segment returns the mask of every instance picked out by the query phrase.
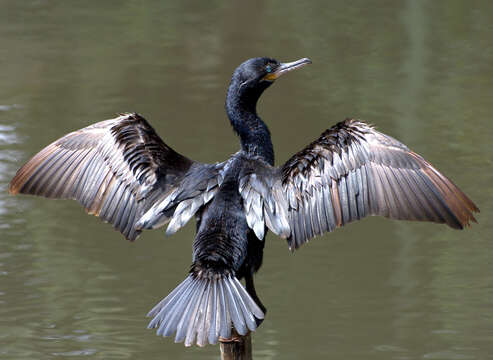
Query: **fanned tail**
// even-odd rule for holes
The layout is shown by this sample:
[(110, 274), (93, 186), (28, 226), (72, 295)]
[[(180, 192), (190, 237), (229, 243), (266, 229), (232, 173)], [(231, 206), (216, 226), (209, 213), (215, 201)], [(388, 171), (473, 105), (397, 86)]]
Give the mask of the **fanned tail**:
[(244, 335), (249, 331), (254, 331), (257, 327), (257, 320), (264, 319), (264, 314), (247, 292), (237, 278), (231, 274), (225, 275), (216, 275), (210, 278), (201, 278), (191, 274), (165, 298), (158, 303), (146, 316), (153, 317), (147, 328), (157, 328), (157, 335), (170, 336), (176, 332), (175, 342), (184, 342), (185, 346), (190, 346), (195, 342), (200, 346), (217, 343), (219, 338), (230, 338), (233, 325), (239, 335)]

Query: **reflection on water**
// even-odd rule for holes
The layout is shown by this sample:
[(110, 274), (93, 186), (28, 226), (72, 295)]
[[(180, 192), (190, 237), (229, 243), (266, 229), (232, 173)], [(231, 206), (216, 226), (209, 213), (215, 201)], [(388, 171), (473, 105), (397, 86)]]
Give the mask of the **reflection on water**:
[(13, 109), (20, 108), (21, 108), (21, 105), (17, 104), (13, 104), (11, 105), (0, 105), (0, 111), (9, 111)]
[(423, 155), (464, 189), (481, 209), (480, 224), (462, 233), (441, 226), (367, 219), (312, 242), (293, 255), (284, 242), (269, 234), (264, 266), (257, 277), (259, 295), (269, 310), (265, 321), (253, 338), (255, 359), (343, 358), (357, 359), (486, 359), (493, 353), (493, 290), (491, 200), (493, 194), (491, 101), (493, 85), (491, 3), (386, 1), (371, 6), (366, 3), (286, 2), (143, 3), (128, 1), (92, 4), (63, 2), (25, 1), (3, 3), (0, 22), (2, 70), (0, 76), (0, 353), (2, 359), (43, 359), (81, 357), (100, 359), (217, 359), (217, 347), (187, 349), (146, 329), (146, 312), (185, 277), (190, 261), (193, 224), (169, 239), (161, 231), (147, 232), (134, 243), (127, 243), (111, 227), (88, 215), (74, 202), (7, 196), (8, 182), (24, 160), (61, 135), (124, 111), (138, 111), (148, 118), (169, 145), (196, 160), (214, 162), (225, 158), (239, 147), (223, 112), (224, 94), (233, 69), (247, 57), (266, 55), (288, 61), (309, 55), (314, 64), (277, 82), (261, 100), (259, 111), (271, 128), (278, 162), (282, 162), (332, 124), (348, 116), (365, 118)]

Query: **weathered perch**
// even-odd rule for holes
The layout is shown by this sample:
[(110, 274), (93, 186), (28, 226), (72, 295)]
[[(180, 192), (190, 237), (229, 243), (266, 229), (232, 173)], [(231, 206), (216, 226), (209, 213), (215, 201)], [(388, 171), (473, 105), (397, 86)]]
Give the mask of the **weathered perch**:
[(221, 360), (252, 360), (252, 347), (251, 336), (249, 332), (246, 336), (241, 336), (235, 333), (234, 333), (231, 339), (221, 339), (220, 342)]

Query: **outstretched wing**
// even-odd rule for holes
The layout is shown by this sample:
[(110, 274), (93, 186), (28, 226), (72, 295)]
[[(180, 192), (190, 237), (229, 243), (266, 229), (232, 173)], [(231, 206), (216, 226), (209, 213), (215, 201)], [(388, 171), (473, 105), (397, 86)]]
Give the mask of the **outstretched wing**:
[(269, 168), (266, 164), (260, 172), (264, 175), (252, 174), (242, 181), (247, 192), (242, 193), (246, 204), (256, 204), (246, 209), (250, 227), (259, 229), (263, 223), (275, 233), (287, 238), (290, 248), (297, 248), (313, 237), (369, 215), (381, 215), (392, 219), (429, 221), (446, 224), (459, 230), (474, 220), (473, 212), (480, 211), (471, 200), (456, 186), (419, 155), (411, 151), (403, 144), (360, 121), (347, 119), (324, 132), (318, 139), (296, 154), (280, 168)]
[(179, 189), (183, 178), (191, 173), (198, 174), (203, 177), (196, 179), (197, 188), (193, 189), (182, 188), (180, 192), (181, 198), (176, 197), (159, 213), (153, 213), (148, 227), (155, 227), (169, 221), (180, 201), (192, 197), (190, 190), (194, 191), (194, 195), (204, 201), (204, 192), (214, 192), (214, 187), (207, 189), (207, 185), (210, 179), (217, 179), (220, 166), (197, 163), (177, 153), (163, 142), (146, 120), (137, 114), (123, 114), (116, 118), (100, 122), (68, 134), (49, 145), (37, 154), (22, 167), (11, 181), (9, 189), (12, 194), (22, 193), (43, 196), (51, 198), (68, 198), (78, 200), (89, 214), (93, 214), (110, 223), (129, 240), (134, 240), (145, 226), (137, 227), (136, 224), (143, 214), (165, 198), (167, 194)]

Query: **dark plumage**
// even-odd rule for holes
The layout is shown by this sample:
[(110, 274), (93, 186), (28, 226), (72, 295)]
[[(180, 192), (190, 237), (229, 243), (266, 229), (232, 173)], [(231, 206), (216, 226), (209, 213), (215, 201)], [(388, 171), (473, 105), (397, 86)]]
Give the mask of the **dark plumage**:
[[(193, 246), (193, 263), (188, 277), (148, 314), (153, 318), (148, 327), (156, 328), (159, 335), (169, 336), (176, 333), (176, 342), (184, 341), (186, 345), (216, 343), (220, 337), (229, 338), (233, 326), (240, 335), (255, 330), (264, 317), (265, 309), (256, 294), (252, 276), (261, 266), (266, 229), (286, 239), (291, 249), (295, 249), (313, 237), (369, 215), (382, 215), (393, 219), (432, 221), (460, 229), (475, 220), (473, 214), (479, 210), (463, 192), (421, 157), (396, 140), (375, 130), (364, 122), (348, 119), (325, 131), (318, 139), (296, 154), (280, 167), (274, 167), (274, 153), (269, 130), (256, 113), (257, 101), (265, 89), (283, 73), (310, 63), (308, 58), (285, 64), (266, 58), (255, 58), (246, 61), (235, 70), (227, 95), (226, 110), (234, 130), (241, 139), (241, 150), (222, 163), (204, 164), (193, 161), (177, 153), (163, 142), (144, 118), (136, 114), (123, 114), (117, 118), (100, 122), (69, 134), (47, 146), (18, 171), (10, 185), (10, 192), (31, 194), (55, 198), (70, 198), (78, 200), (89, 212), (112, 224), (129, 240), (134, 240), (143, 229), (152, 229), (168, 223), (167, 234), (173, 234), (195, 215), (197, 222), (197, 232)], [(246, 289), (238, 281), (245, 278)]]

